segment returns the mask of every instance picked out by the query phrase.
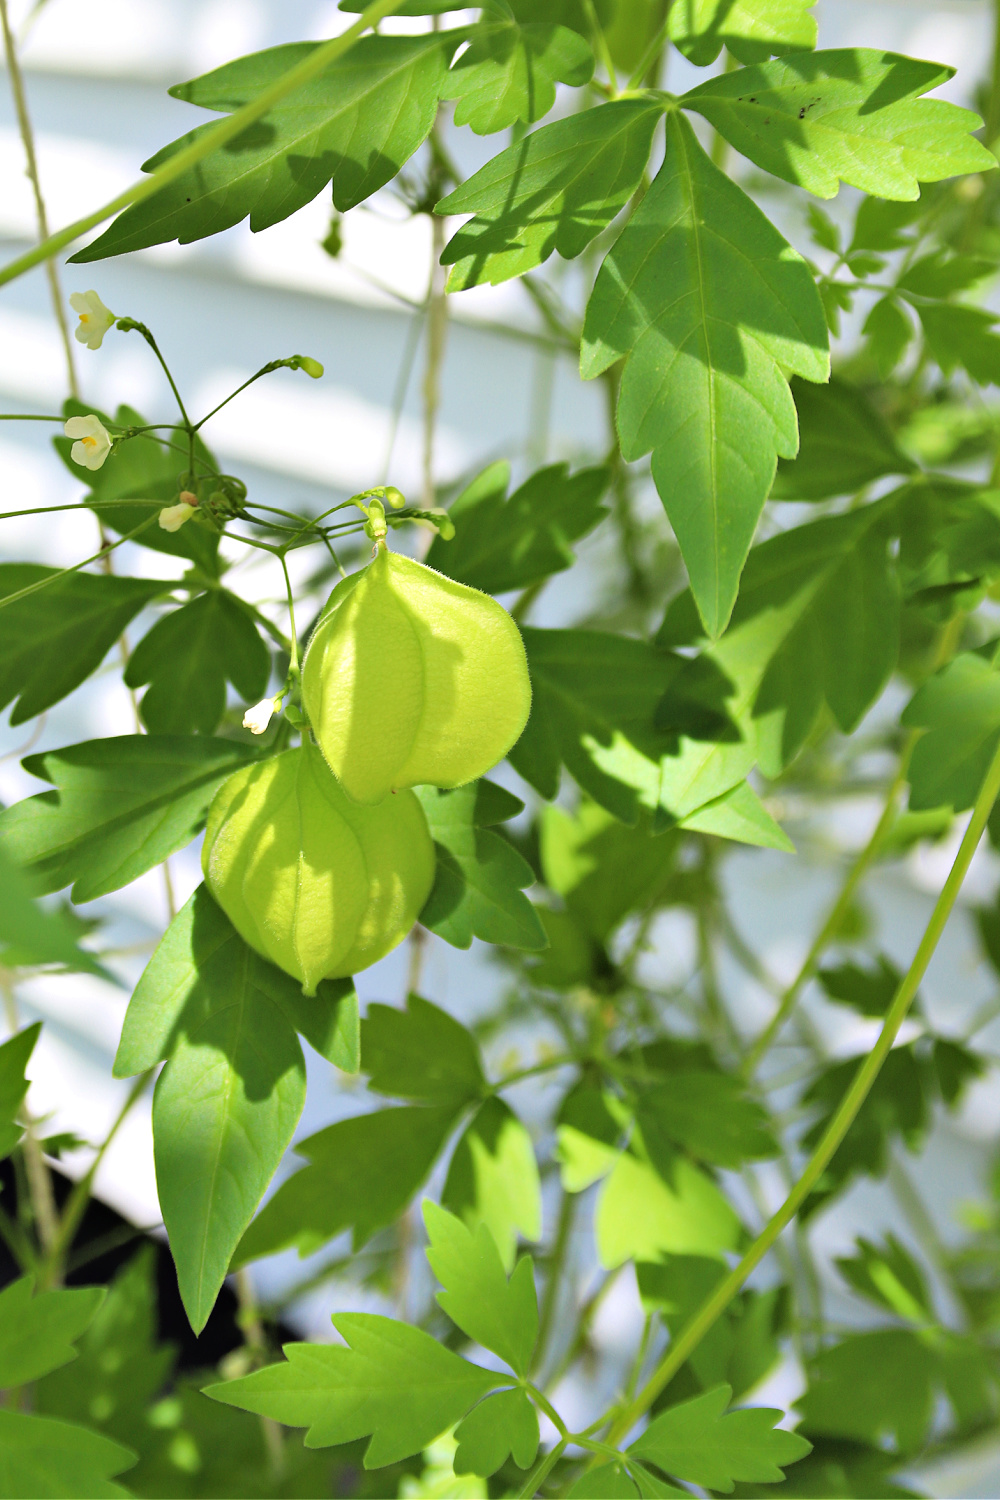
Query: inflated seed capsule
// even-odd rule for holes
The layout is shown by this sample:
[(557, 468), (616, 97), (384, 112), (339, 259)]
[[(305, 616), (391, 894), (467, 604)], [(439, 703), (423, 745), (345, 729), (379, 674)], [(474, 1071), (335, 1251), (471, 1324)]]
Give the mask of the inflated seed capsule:
[(531, 690), (524, 647), (517, 625), (494, 599), (380, 545), (372, 563), (336, 586), (309, 644), (303, 667), (303, 700), (323, 754), (350, 797), (365, 804), (378, 804), (390, 791), (425, 783), (451, 789), (479, 777), (502, 759), (521, 734), (530, 710)]
[(434, 849), (422, 809), (413, 792), (404, 792), (377, 807), (361, 807), (347, 799), (314, 746), (309, 743), (239, 770), (221, 786), (210, 807), (201, 862), (209, 890), (248, 944), (301, 982), (305, 994), (312, 995), (321, 979), (348, 976), (373, 964), (407, 936), (430, 892), (435, 872)]

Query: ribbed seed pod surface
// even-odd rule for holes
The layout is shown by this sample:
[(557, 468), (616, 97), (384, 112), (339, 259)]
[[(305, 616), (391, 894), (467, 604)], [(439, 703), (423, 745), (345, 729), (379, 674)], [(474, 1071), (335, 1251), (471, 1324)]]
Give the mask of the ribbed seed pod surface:
[(240, 934), (253, 948), (300, 981), (306, 994), (314, 994), (320, 979), (349, 976), (375, 963), (407, 936), (430, 892), (435, 872), (434, 848), (421, 807), (413, 792), (405, 791), (375, 807), (360, 806), (346, 797), (316, 748), (309, 743), (239, 770), (220, 787), (209, 810), (202, 860), (207, 886)]
[(376, 805), (391, 791), (424, 783), (451, 789), (481, 776), (506, 755), (524, 729), (532, 698), (525, 651), (517, 625), (495, 599), (381, 546), (371, 564), (336, 587), (306, 652), (303, 670), (303, 700), (322, 752), (351, 799)]

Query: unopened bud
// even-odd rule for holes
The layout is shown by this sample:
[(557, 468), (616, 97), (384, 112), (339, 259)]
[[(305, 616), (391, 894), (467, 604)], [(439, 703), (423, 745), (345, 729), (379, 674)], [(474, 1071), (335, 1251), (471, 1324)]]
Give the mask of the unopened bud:
[(296, 355), (291, 362), (291, 368), (300, 369), (312, 378), (317, 380), (324, 375), (324, 367), (320, 362), (308, 356)]

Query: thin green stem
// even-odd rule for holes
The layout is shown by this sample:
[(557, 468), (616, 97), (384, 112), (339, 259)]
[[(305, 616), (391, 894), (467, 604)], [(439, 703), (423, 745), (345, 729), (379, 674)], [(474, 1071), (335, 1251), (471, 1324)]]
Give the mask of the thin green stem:
[(546, 1269), (546, 1280), (541, 1309), (536, 1347), (535, 1366), (540, 1366), (545, 1356), (558, 1302), (563, 1276), (563, 1271), (571, 1237), (576, 1204), (575, 1196), (563, 1190), (555, 1238)]
[(192, 424), (192, 430), (196, 432), (221, 410), (234, 399), (251, 385), (264, 376), (275, 371), (280, 368), (288, 368), (284, 361), (271, 361), (246, 380), (196, 423)]
[(858, 1071), (794, 1188), (733, 1271), (719, 1285), (673, 1343), (664, 1359), (638, 1396), (615, 1423), (609, 1436), (614, 1443), (624, 1437), (677, 1373), (797, 1213), (821, 1177), (858, 1114), (892, 1048), (946, 926), (1000, 790), (1000, 750), (999, 746), (986, 773), (959, 849), (912, 962), (898, 988), (875, 1046)]
[(608, 76), (612, 98), (617, 97), (618, 91), (618, 82), (616, 72), (605, 33), (592, 0), (583, 0), (585, 13), (591, 29), (595, 50)]
[(669, 39), (669, 15), (647, 46), (636, 68), (626, 86), (625, 92), (629, 93), (642, 87), (648, 73)]
[(535, 1495), (561, 1457), (568, 1444), (568, 1438), (562, 1438), (548, 1454), (543, 1458), (529, 1477), (522, 1489), (518, 1494), (518, 1500), (528, 1500)]
[(147, 199), (237, 137), (296, 89), (313, 80), (332, 63), (350, 50), (363, 33), (397, 8), (399, 0), (374, 0), (351, 27), (335, 38), (317, 47), (306, 57), (245, 105), (209, 128), (189, 145), (164, 162), (155, 172), (139, 180), (100, 208), (74, 222), (0, 269), (0, 285), (6, 284), (59, 252), (124, 208)]
[(194, 431), (176, 383), (156, 340), (150, 329), (142, 322), (129, 318), (122, 318), (116, 326), (124, 331), (135, 331), (139, 332), (156, 357), (165, 375), (178, 406), (186, 432), (191, 437)]
[(527, 1380), (525, 1387), (542, 1412), (548, 1417), (562, 1438), (568, 1439), (571, 1435), (560, 1415), (542, 1391), (531, 1382)]
[[(103, 546), (98, 552), (76, 564), (53, 573), (44, 579), (4, 597), (0, 598), (0, 610), (5, 608), (45, 588), (61, 578), (74, 573), (94, 562), (103, 560), (108, 554), (132, 539), (148, 528), (158, 517), (153, 515), (115, 542)], [(164, 591), (169, 592), (171, 585), (165, 581)]]
[(294, 595), (284, 553), (278, 553), (283, 572), (286, 588), (290, 627), (289, 639), (290, 653), (289, 675), (294, 678), (298, 677), (299, 669), (298, 642), (294, 609)]

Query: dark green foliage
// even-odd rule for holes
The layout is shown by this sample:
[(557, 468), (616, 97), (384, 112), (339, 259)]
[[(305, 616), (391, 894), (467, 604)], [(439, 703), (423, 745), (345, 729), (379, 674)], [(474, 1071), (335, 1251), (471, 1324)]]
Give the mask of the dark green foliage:
[(862, 392), (835, 379), (823, 387), (796, 379), (792, 387), (798, 416), (800, 444), (797, 458), (780, 460), (771, 498), (795, 500), (822, 500), (837, 495), (853, 494), (885, 475), (910, 473), (916, 465), (899, 449), (891, 431)]
[(403, 1012), (382, 1004), (371, 1004), (361, 1025), (361, 1063), (369, 1078), (369, 1089), (384, 1095), (436, 1105), (453, 1105), (456, 1109), (480, 1096), (486, 1084), (478, 1048), (471, 1034), (446, 1012), (412, 993)]
[(151, 684), (141, 701), (142, 719), (151, 732), (160, 734), (213, 733), (225, 712), (227, 679), (245, 701), (254, 702), (264, 693), (270, 669), (270, 655), (245, 607), (235, 596), (221, 589), (202, 595), (160, 619), (134, 649), (124, 675), (127, 685), (136, 688)]

